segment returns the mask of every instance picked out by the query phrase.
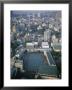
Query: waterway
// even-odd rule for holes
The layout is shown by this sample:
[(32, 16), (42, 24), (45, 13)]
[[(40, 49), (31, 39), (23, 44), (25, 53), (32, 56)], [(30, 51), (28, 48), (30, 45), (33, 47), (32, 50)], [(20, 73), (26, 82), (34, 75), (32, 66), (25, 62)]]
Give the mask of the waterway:
[(43, 53), (33, 52), (34, 53), (30, 52), (32, 53), (28, 53), (24, 55), (24, 60), (23, 58), (24, 63), (23, 61), (24, 65), (24, 68), (28, 71), (38, 72), (38, 70), (40, 66), (46, 64), (44, 62), (45, 58)]

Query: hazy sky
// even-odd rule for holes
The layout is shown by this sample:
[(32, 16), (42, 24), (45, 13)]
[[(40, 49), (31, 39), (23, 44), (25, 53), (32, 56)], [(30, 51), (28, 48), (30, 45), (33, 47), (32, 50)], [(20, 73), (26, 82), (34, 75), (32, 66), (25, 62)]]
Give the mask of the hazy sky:
[(51, 14), (60, 13), (61, 15), (61, 11), (56, 11), (52, 10), (54, 11), (48, 11), (50, 10), (46, 11), (40, 10), (41, 11), (36, 10), (32, 11), (34, 10), (21, 11), (17, 10), (15, 11), (10, 11), (14, 14), (19, 14), (32, 13), (36, 13), (40, 12), (41, 13), (46, 13)]

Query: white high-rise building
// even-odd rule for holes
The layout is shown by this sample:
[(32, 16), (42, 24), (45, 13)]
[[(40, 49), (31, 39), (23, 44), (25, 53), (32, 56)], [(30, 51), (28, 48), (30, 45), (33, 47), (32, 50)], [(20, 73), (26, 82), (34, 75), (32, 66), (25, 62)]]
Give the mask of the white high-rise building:
[(51, 36), (51, 32), (48, 28), (48, 30), (44, 32), (44, 41), (49, 41)]
[(12, 32), (15, 33), (16, 33), (16, 26), (14, 24), (12, 27)]

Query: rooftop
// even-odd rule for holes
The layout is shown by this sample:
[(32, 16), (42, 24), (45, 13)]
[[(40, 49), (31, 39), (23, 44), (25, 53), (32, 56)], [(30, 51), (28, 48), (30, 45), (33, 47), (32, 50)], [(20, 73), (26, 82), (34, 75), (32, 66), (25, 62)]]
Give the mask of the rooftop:
[(37, 71), (41, 74), (45, 74), (49, 76), (57, 76), (57, 67), (55, 66), (43, 65), (42, 65), (39, 67), (39, 71)]
[(56, 51), (61, 51), (61, 44), (59, 43), (53, 43), (53, 50)]
[(49, 48), (48, 42), (42, 42), (42, 48)]

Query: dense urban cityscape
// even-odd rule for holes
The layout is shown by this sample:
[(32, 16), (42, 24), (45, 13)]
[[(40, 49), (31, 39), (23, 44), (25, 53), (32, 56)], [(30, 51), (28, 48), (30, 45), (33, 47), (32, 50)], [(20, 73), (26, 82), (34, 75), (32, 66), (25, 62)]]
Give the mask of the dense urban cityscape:
[(11, 40), (11, 69), (11, 79), (61, 79), (61, 29), (61, 11), (40, 11), (36, 10), (38, 11), (11, 11), (11, 30), (10, 34)]

